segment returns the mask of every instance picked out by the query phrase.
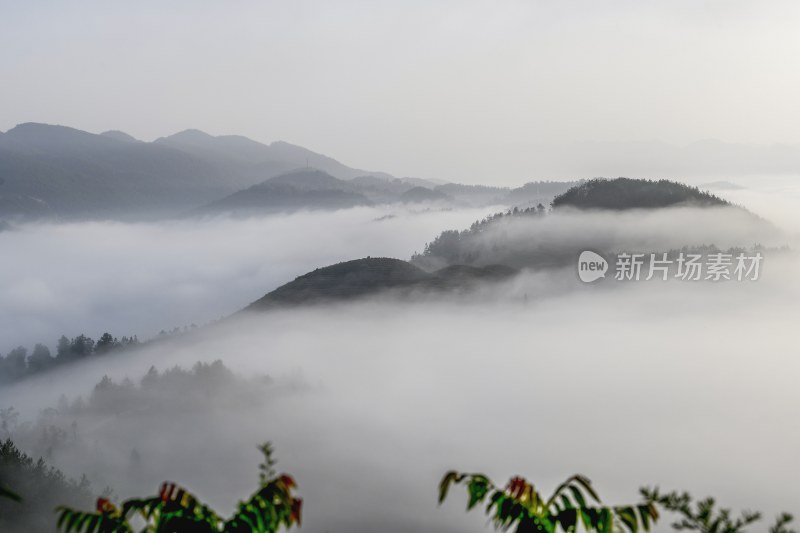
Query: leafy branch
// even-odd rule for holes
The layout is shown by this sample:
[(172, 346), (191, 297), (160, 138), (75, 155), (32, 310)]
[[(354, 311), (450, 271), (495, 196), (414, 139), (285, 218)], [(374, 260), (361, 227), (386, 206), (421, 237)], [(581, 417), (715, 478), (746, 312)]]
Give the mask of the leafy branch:
[(623, 529), (635, 533), (649, 530), (651, 525), (657, 521), (659, 514), (653, 502), (647, 501), (637, 505), (615, 506), (606, 506), (602, 504), (589, 479), (580, 475), (571, 476), (555, 489), (548, 499), (543, 497), (531, 483), (520, 477), (511, 478), (504, 488), (498, 487), (484, 474), (468, 474), (451, 471), (444, 476), (439, 487), (439, 504), (445, 500), (451, 485), (464, 485), (468, 494), (467, 511), (479, 505), (486, 505), (485, 511), (497, 530), (506, 530), (516, 525), (516, 533), (541, 532), (554, 533), (559, 528), (568, 533), (575, 532), (581, 524), (587, 531), (608, 532)]
[(288, 529), (301, 523), (302, 500), (293, 494), (296, 483), (292, 477), (285, 474), (277, 475), (273, 468), (276, 463), (272, 456), (272, 446), (268, 442), (259, 448), (266, 457), (260, 467), (260, 488), (246, 500), (239, 503), (237, 510), (231, 518), (225, 520), (207, 506), (200, 503), (194, 495), (179, 485), (169, 482), (163, 483), (157, 496), (141, 499), (130, 499), (117, 506), (105, 498), (98, 498), (95, 513), (85, 512), (65, 507), (57, 508), (58, 517), (57, 528), (65, 533), (131, 533), (135, 531), (128, 520), (137, 516), (143, 519), (146, 525), (142, 532), (152, 533), (166, 531), (172, 532), (215, 533), (219, 532), (234, 533), (256, 532), (263, 533), (277, 532), (282, 526)]
[[(761, 513), (745, 510), (735, 517), (729, 508), (715, 508), (716, 502), (714, 498), (710, 497), (694, 502), (689, 493), (685, 492), (680, 493), (675, 491), (663, 494), (656, 488), (641, 488), (641, 494), (645, 499), (661, 506), (666, 510), (678, 514), (678, 519), (671, 525), (675, 530), (682, 530), (697, 531), (701, 533), (744, 533), (747, 527), (762, 519)], [(769, 533), (796, 533), (787, 526), (793, 519), (792, 515), (783, 513), (777, 517), (775, 522), (769, 529)]]

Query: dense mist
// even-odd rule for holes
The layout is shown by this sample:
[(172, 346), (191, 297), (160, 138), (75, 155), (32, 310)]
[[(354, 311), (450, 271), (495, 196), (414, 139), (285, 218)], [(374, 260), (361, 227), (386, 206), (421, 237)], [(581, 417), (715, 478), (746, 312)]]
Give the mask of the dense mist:
[[(436, 484), (446, 469), (482, 471), (501, 481), (515, 474), (530, 476), (546, 493), (570, 473), (585, 473), (609, 503), (633, 501), (642, 484), (716, 495), (724, 505), (775, 512), (797, 506), (792, 491), (800, 434), (789, 421), (798, 417), (794, 332), (800, 292), (794, 251), (767, 254), (759, 281), (614, 283), (580, 284), (574, 266), (524, 271), (514, 279), (458, 294), (422, 294), (398, 300), (384, 294), (354, 302), (246, 314), (119, 354), (77, 362), (0, 389), (0, 407), (14, 406), (21, 417), (6, 433), (74, 477), (86, 472), (96, 489), (109, 485), (121, 497), (152, 493), (165, 478), (192, 488), (203, 499), (227, 513), (255, 485), (259, 443), (270, 439), (276, 446), (280, 469), (295, 474), (306, 502), (303, 531), (475, 531), (481, 519), (463, 514), (463, 502), (451, 501), (437, 509)], [(192, 321), (202, 323), (237, 310), (270, 289), (316, 266), (364, 255), (408, 257), (443, 229), (464, 229), (486, 211), (405, 212), (377, 221), (386, 214), (370, 208), (247, 220), (209, 219), (198, 223), (33, 225), (0, 234), (0, 246), (18, 252), (2, 265), (5, 282), (1, 339), (10, 344), (34, 341), (64, 331), (111, 329), (144, 332)], [(577, 246), (600, 237), (619, 247), (642, 245), (654, 250), (715, 241), (719, 246), (794, 245), (795, 221), (784, 211), (776, 224), (769, 223), (771, 190), (737, 190), (739, 203), (758, 197), (761, 219), (737, 209), (634, 211), (614, 213), (555, 213), (506, 231), (507, 242), (520, 247), (543, 242), (567, 242)]]
[(18, 346), (41, 342), (52, 346), (62, 333), (70, 337), (83, 333), (96, 338), (106, 330), (118, 336), (137, 335), (143, 339), (155, 336), (159, 331), (196, 324), (201, 325), (241, 309), (265, 293), (307, 271), (328, 264), (367, 255), (407, 258), (443, 228), (464, 226), (500, 208), (469, 209), (440, 211), (427, 208), (384, 207), (308, 212), (247, 219), (212, 218), (153, 223), (94, 222), (58, 224), (26, 224), (0, 234), (0, 250), (4, 259), (0, 264), (0, 354)]
[[(371, 302), (252, 316), (97, 365), (91, 361), (8, 388), (0, 394), (3, 405), (16, 404), (27, 418), (46, 405), (58, 406), (60, 393), (88, 396), (103, 374), (140, 381), (152, 364), (161, 369), (220, 359), (241, 376), (270, 375), (262, 393), (242, 405), (225, 399), (246, 396), (242, 383), (230, 382), (214, 399), (214, 405), (168, 402), (142, 410), (108, 406), (109, 413), (58, 414), (53, 421), (69, 431), (73, 421), (86, 452), (53, 452), (51, 460), (74, 475), (84, 471), (121, 492), (153, 490), (164, 477), (197, 488), (198, 494), (226, 511), (253, 485), (257, 442), (270, 438), (277, 446), (281, 467), (297, 475), (307, 506), (305, 531), (367, 530), (371, 520), (385, 531), (444, 530), (468, 523), (455, 501), (437, 511), (434, 492), (438, 477), (448, 468), (484, 471), (497, 478), (518, 474), (530, 475), (541, 487), (551, 487), (573, 471), (587, 474), (610, 501), (628, 501), (644, 483), (715, 494), (728, 505), (793, 508), (791, 490), (800, 434), (782, 421), (796, 418), (792, 327), (799, 287), (790, 274), (797, 265), (794, 259), (770, 263), (769, 276), (754, 284), (647, 284), (584, 289), (529, 302), (464, 299), (434, 303)], [(126, 475), (134, 448), (141, 458), (140, 480)], [(543, 280), (525, 280), (530, 292)]]
[(800, 533), (800, 424), (798, 321), (800, 317), (800, 3), (791, 1), (472, 0), (199, 2), (17, 1), (0, 2), (0, 533), (101, 533), (122, 531), (308, 533), (631, 532)]

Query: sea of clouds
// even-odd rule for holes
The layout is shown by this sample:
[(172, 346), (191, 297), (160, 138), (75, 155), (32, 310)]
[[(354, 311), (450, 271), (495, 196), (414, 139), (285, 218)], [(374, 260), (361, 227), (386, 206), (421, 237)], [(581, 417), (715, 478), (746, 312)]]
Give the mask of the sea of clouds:
[[(54, 423), (69, 427), (74, 422), (93, 453), (53, 454), (52, 462), (74, 476), (86, 471), (97, 485), (110, 484), (122, 498), (154, 489), (164, 478), (184, 484), (226, 513), (256, 485), (257, 443), (272, 440), (282, 469), (295, 474), (306, 502), (304, 531), (432, 531), (481, 530), (486, 518), (464, 514), (464, 495), (455, 492), (441, 509), (436, 504), (436, 484), (447, 469), (482, 471), (501, 483), (513, 475), (526, 475), (546, 493), (571, 473), (585, 473), (609, 503), (636, 502), (640, 485), (655, 485), (717, 496), (723, 505), (767, 511), (799, 511), (793, 491), (800, 432), (791, 421), (798, 418), (796, 331), (800, 290), (797, 256), (788, 252), (766, 257), (759, 281), (711, 283), (661, 282), (580, 284), (573, 269), (529, 273), (471, 294), (398, 301), (381, 298), (240, 317), (122, 354), (83, 362), (0, 389), (0, 406), (14, 405), (27, 421), (65, 396), (88, 396), (102, 376), (138, 381), (152, 365), (160, 369), (219, 359), (244, 379), (267, 374), (272, 380), (262, 400), (232, 409), (223, 402), (217, 408), (187, 413), (164, 404), (157, 412), (123, 412), (105, 417), (56, 417)], [(376, 222), (384, 213), (364, 209), (240, 221), (221, 219), (153, 225), (95, 223), (28, 227), (0, 235), (0, 248), (19, 254), (2, 266), (2, 338), (10, 347), (61, 332), (132, 329), (140, 333), (191, 322), (204, 323), (239, 309), (265, 292), (314, 267), (366, 255), (407, 258), (443, 229), (462, 228), (487, 213), (476, 211), (406, 213)], [(654, 222), (671, 223), (648, 215), (617, 214), (604, 217), (605, 227), (653, 234)], [(797, 221), (780, 208), (776, 227), (792, 245)], [(124, 475), (133, 448), (142, 456), (142, 473), (136, 480)], [(711, 230), (734, 239), (741, 229), (722, 216)], [(689, 240), (693, 235), (683, 216), (671, 221)], [(738, 194), (740, 200), (769, 197), (769, 190)]]

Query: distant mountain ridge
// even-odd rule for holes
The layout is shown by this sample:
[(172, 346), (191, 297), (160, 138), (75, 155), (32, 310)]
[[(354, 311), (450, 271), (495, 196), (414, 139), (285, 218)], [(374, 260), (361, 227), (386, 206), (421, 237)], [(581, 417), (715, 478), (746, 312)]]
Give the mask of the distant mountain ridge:
[(313, 167), (341, 179), (351, 179), (355, 177), (367, 175), (379, 175), (387, 179), (393, 179), (391, 175), (385, 173), (367, 171), (349, 167), (332, 158), (283, 141), (276, 141), (268, 145), (257, 142), (243, 136), (233, 135), (213, 136), (199, 130), (192, 129), (156, 139), (154, 143), (184, 151), (203, 158), (214, 157), (225, 158), (241, 165), (254, 167), (245, 171), (246, 175), (256, 177), (258, 181), (302, 167)]
[(121, 215), (128, 212), (167, 213), (193, 205), (224, 194), (239, 185), (227, 178), (226, 169), (212, 163), (200, 161), (182, 152), (151, 144), (126, 142), (108, 136), (96, 135), (67, 127), (36, 124), (22, 124), (6, 132), (0, 139), (0, 204), (9, 198), (17, 198), (16, 207), (3, 209), (0, 218), (31, 215), (28, 205), (43, 206), (32, 214), (60, 217)]
[(200, 214), (225, 213), (245, 215), (274, 212), (290, 211), (300, 209), (341, 209), (372, 204), (367, 197), (358, 192), (358, 187), (347, 181), (341, 180), (317, 169), (298, 169), (274, 177), (199, 208), (193, 213)]
[[(172, 216), (222, 198), (234, 192), (294, 169), (313, 163), (335, 176), (345, 179), (368, 173), (342, 164), (333, 159), (300, 147), (281, 142), (265, 145), (240, 136), (215, 137), (196, 130), (189, 130), (148, 143), (139, 141), (121, 131), (109, 131), (99, 135), (64, 126), (24, 123), (0, 135), (0, 219), (30, 216), (44, 216), (73, 218), (82, 216), (119, 218), (138, 215)], [(390, 179), (389, 175), (381, 172), (375, 174)]]
[(383, 172), (370, 172), (347, 166), (327, 156), (281, 141), (265, 144), (237, 135), (213, 136), (198, 130), (187, 130), (147, 143), (118, 130), (95, 134), (68, 127), (25, 122), (0, 135), (0, 220), (106, 218), (117, 220), (172, 217), (219, 212), (239, 214), (307, 209), (338, 209), (356, 206), (398, 203), (425, 203), (445, 206), (532, 205), (550, 200), (577, 182), (537, 182), (516, 188), (459, 185), (413, 177), (397, 178)]
[(127, 142), (143, 142), (126, 133), (118, 130), (110, 130), (104, 132), (99, 135), (107, 137), (117, 140)]

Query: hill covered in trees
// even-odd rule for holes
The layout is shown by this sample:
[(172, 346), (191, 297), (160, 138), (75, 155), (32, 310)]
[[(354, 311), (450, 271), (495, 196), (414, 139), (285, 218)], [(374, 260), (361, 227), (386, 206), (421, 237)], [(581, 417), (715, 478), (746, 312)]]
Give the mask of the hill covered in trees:
[(97, 494), (92, 491), (91, 484), (85, 476), (78, 480), (70, 479), (61, 471), (49, 465), (41, 458), (36, 459), (20, 450), (10, 438), (0, 442), (0, 480), (2, 484), (12, 487), (21, 499), (20, 502), (5, 498), (0, 498), (0, 531), (11, 533), (49, 533), (54, 531), (56, 523), (55, 508), (60, 505), (90, 507), (94, 504)]
[[(478, 266), (497, 263), (510, 265), (516, 268), (540, 268), (561, 267), (569, 264), (585, 249), (612, 251), (627, 247), (632, 251), (665, 251), (674, 248), (714, 245), (714, 238), (725, 238), (726, 227), (738, 227), (742, 241), (722, 246), (750, 247), (757, 243), (747, 235), (767, 235), (774, 229), (759, 217), (712, 194), (684, 184), (666, 180), (655, 181), (624, 178), (612, 179), (594, 179), (580, 183), (554, 198), (549, 209), (542, 204), (524, 209), (513, 208), (478, 220), (465, 230), (445, 230), (424, 246), (423, 252), (412, 256), (411, 263), (426, 269), (437, 269), (447, 265), (462, 264)], [(687, 237), (688, 226), (708, 230), (708, 237), (697, 231)], [(653, 221), (663, 221), (650, 228), (641, 225), (644, 220)], [(651, 216), (636, 215), (635, 210), (647, 211)], [(657, 246), (655, 250), (641, 250), (643, 246)], [(688, 208), (681, 211), (667, 211), (667, 208)]]
[[(140, 439), (138, 429), (145, 420), (152, 427), (163, 427), (175, 436), (184, 435), (212, 412), (226, 410), (232, 413), (252, 413), (254, 409), (263, 409), (282, 390), (266, 375), (239, 376), (217, 360), (210, 363), (198, 362), (188, 370), (177, 366), (159, 371), (153, 366), (136, 381), (127, 378), (115, 380), (105, 376), (84, 394), (69, 398), (63, 394), (58, 403), (40, 410), (35, 419), (26, 419), (13, 406), (0, 408), (0, 438), (9, 440), (0, 443), (0, 487), (11, 489), (22, 498), (22, 503), (0, 498), (0, 531), (18, 533), (55, 531), (57, 506), (91, 509), (100, 492), (92, 489), (111, 483), (116, 491), (127, 493), (154, 486), (160, 481), (165, 466), (157, 459), (158, 440)], [(81, 477), (76, 482), (50, 464)]]
[(593, 179), (580, 184), (555, 197), (551, 204), (554, 209), (570, 206), (581, 209), (609, 209), (613, 210), (662, 208), (679, 205), (704, 207), (717, 206), (730, 206), (730, 203), (706, 191), (677, 182), (666, 180), (651, 181), (643, 179), (619, 178), (613, 180), (605, 179)]
[(90, 337), (82, 334), (70, 339), (62, 335), (56, 343), (56, 352), (53, 356), (49, 347), (41, 343), (36, 344), (30, 352), (25, 346), (19, 346), (10, 350), (4, 355), (0, 354), (0, 384), (9, 383), (46, 371), (61, 365), (70, 363), (91, 357), (102, 356), (137, 346), (141, 343), (136, 335), (119, 339), (107, 332), (101, 335), (96, 341)]
[(278, 288), (248, 306), (246, 310), (264, 310), (280, 306), (341, 301), (391, 291), (395, 294), (408, 294), (413, 292), (467, 289), (475, 283), (483, 281), (495, 281), (505, 279), (515, 274), (516, 270), (499, 265), (492, 265), (480, 268), (461, 266), (450, 267), (433, 272), (428, 272), (408, 262), (391, 258), (364, 258), (336, 264), (309, 272)]
[[(710, 216), (720, 223), (725, 216), (735, 223), (763, 229), (769, 225), (747, 211), (699, 189), (667, 180), (654, 181), (620, 178), (612, 180), (597, 179), (581, 182), (555, 197), (549, 209), (541, 203), (527, 208), (513, 208), (474, 222), (467, 230), (446, 230), (425, 246), (423, 253), (414, 255), (409, 262), (388, 258), (368, 258), (345, 262), (314, 270), (274, 290), (249, 306), (249, 310), (311, 302), (344, 300), (391, 290), (394, 294), (430, 290), (456, 290), (473, 286), (478, 282), (504, 279), (524, 268), (557, 268), (573, 263), (580, 251), (588, 249), (610, 250), (627, 246), (655, 246), (657, 250), (667, 251), (685, 246), (698, 246), (705, 250), (716, 250), (712, 242), (679, 241), (686, 238), (684, 225), (689, 223), (686, 217), (700, 220)], [(668, 237), (651, 236), (651, 231), (619, 216), (637, 217), (635, 213), (614, 215), (635, 210), (659, 212), (664, 222), (659, 229)], [(690, 208), (690, 212), (665, 211), (664, 208)], [(451, 186), (441, 186), (454, 193), (458, 189)], [(741, 244), (748, 247), (756, 244), (752, 241)], [(714, 227), (727, 225), (705, 224)]]

